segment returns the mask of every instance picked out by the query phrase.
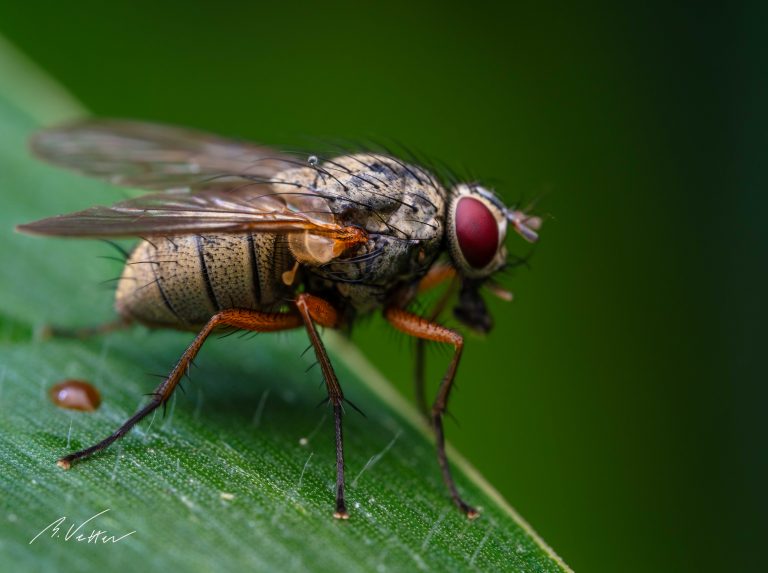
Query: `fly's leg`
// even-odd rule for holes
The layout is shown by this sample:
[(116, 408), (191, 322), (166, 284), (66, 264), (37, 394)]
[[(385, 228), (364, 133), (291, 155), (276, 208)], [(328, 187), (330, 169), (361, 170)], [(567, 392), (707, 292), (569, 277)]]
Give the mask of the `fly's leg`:
[(338, 322), (338, 314), (332, 306), (324, 300), (309, 294), (299, 294), (295, 303), (303, 321), (325, 379), (329, 399), (333, 409), (335, 425), (336, 467), (337, 472), (336, 489), (336, 509), (333, 516), (338, 519), (348, 519), (349, 515), (346, 508), (345, 497), (344, 461), (343, 454), (342, 405), (344, 396), (322, 341), (315, 327), (315, 323), (327, 327), (335, 327)]
[(470, 519), (474, 519), (479, 516), (478, 512), (464, 501), (459, 494), (449, 466), (445, 449), (445, 441), (443, 425), (443, 417), (445, 413), (463, 348), (463, 339), (461, 335), (434, 322), (399, 308), (391, 307), (385, 309), (384, 315), (393, 327), (407, 334), (422, 339), (451, 344), (454, 348), (454, 355), (440, 386), (431, 410), (431, 420), (436, 436), (437, 457), (444, 481), (450, 492), (454, 502), (463, 513)]
[(60, 327), (48, 325), (43, 326), (41, 333), (43, 338), (55, 337), (84, 339), (105, 334), (130, 327), (134, 323), (129, 319), (124, 317), (120, 317), (112, 321), (91, 327), (71, 328)]
[[(429, 320), (434, 322), (443, 311), (451, 297), (455, 293), (457, 285), (456, 272), (453, 266), (446, 264), (435, 264), (419, 282), (418, 292), (422, 293), (450, 280), (449, 286), (440, 297), (429, 315)], [(414, 373), (414, 388), (418, 409), (426, 419), (431, 420), (426, 398), (425, 383), (425, 359), (426, 339), (417, 337), (415, 350)]]
[(422, 415), (426, 420), (430, 419), (429, 411), (426, 398), (425, 377), (425, 368), (426, 370), (425, 358), (426, 340), (419, 338), (416, 340), (414, 366), (414, 392), (416, 399), (418, 409)]
[(113, 433), (103, 440), (89, 447), (60, 458), (57, 462), (58, 466), (65, 470), (70, 468), (73, 462), (89, 456), (104, 449), (123, 436), (137, 423), (161, 405), (165, 406), (177, 385), (211, 332), (217, 327), (226, 326), (247, 330), (262, 332), (276, 331), (294, 328), (301, 325), (301, 318), (295, 314), (273, 313), (265, 313), (234, 309), (222, 311), (214, 315), (202, 329), (179, 359), (171, 372), (155, 390), (151, 395), (152, 399)]
[(424, 276), (423, 276), (418, 285), (418, 292), (422, 293), (432, 289), (446, 281), (454, 279), (456, 276), (456, 270), (452, 265), (444, 263), (437, 263), (432, 266)]

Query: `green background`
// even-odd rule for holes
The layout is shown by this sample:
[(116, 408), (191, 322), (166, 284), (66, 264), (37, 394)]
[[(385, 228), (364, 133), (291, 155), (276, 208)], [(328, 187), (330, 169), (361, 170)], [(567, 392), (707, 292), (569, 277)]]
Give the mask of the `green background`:
[[(311, 149), (315, 140), (367, 138), (398, 141), (488, 180), (508, 201), (541, 196), (540, 210), (551, 215), (530, 265), (506, 280), (517, 296), (513, 305), (490, 301), (498, 326), (488, 338), (469, 340), (451, 408), (460, 425), (449, 423), (448, 437), (576, 571), (756, 571), (759, 546), (766, 534), (765, 375), (760, 366), (766, 247), (764, 178), (761, 161), (766, 141), (762, 110), (768, 102), (762, 40), (766, 13), (740, 3), (717, 9), (676, 7), (665, 3), (468, 5), (442, 3), (322, 4), (197, 3), (188, 1), (162, 2), (3, 3), (0, 7), (0, 31), (98, 114), (174, 122), (278, 145)], [(410, 398), (410, 343), (373, 318), (356, 329), (355, 341)], [(437, 380), (448, 355), (432, 351), (432, 380)], [(507, 242), (512, 253), (525, 254), (528, 248), (515, 237)]]

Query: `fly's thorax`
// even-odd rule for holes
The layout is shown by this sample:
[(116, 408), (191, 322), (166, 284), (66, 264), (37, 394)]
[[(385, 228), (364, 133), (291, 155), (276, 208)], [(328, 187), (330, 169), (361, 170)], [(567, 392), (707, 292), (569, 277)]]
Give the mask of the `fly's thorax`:
[(282, 235), (262, 233), (258, 234), (186, 235), (171, 237), (156, 237), (139, 242), (127, 261), (116, 291), (116, 308), (121, 315), (152, 326), (167, 326), (179, 328), (193, 328), (205, 323), (212, 315), (221, 310), (235, 308), (269, 311), (277, 310), (289, 294), (289, 289), (281, 280), (281, 275), (292, 267), (293, 262)]
[[(284, 171), (273, 177), (275, 192), (295, 192), (301, 188), (324, 199), (329, 220), (345, 226), (355, 226), (365, 230), (368, 242), (308, 265), (308, 270), (325, 289), (332, 288), (357, 307), (367, 309), (381, 304), (391, 290), (423, 276), (439, 254), (445, 229), (444, 222), (447, 192), (433, 175), (421, 167), (379, 154), (357, 154), (338, 157), (311, 165)], [(324, 246), (321, 239), (314, 247), (320, 252)]]
[[(329, 221), (341, 222), (346, 225), (357, 225), (369, 232), (401, 234), (409, 238), (431, 237), (434, 231), (432, 219), (437, 218), (443, 221), (447, 192), (433, 175), (420, 166), (407, 164), (397, 159), (383, 155), (362, 153), (340, 156), (304, 167), (288, 169), (279, 173), (272, 178), (275, 193), (300, 193), (304, 191), (325, 201)], [(404, 225), (402, 221), (388, 221), (390, 217), (402, 209), (408, 224)], [(322, 201), (312, 207), (314, 217), (321, 217), (319, 210), (323, 208)], [(395, 227), (395, 222), (401, 222), (401, 227)]]

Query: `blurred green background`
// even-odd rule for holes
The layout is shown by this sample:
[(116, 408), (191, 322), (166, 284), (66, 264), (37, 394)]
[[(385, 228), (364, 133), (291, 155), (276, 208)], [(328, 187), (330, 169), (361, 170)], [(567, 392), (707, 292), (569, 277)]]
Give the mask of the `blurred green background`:
[[(540, 211), (551, 214), (530, 265), (506, 281), (517, 297), (513, 305), (490, 301), (498, 326), (488, 338), (469, 340), (451, 408), (460, 425), (448, 424), (449, 437), (576, 571), (756, 571), (766, 536), (766, 378), (763, 368), (766, 248), (763, 108), (768, 100), (764, 41), (766, 8), (735, 3), (717, 9), (661, 3), (497, 4), (432, 2), (363, 4), (150, 1), (76, 3), (0, 3), (0, 31), (99, 115), (141, 118), (188, 125), (277, 145), (311, 148), (313, 140), (368, 138), (399, 141), (491, 182), (508, 201), (543, 196)], [(402, 392), (411, 397), (410, 344), (373, 318), (356, 329), (355, 340)], [(438, 381), (448, 354), (431, 352), (431, 380)], [(515, 237), (507, 243), (514, 254), (529, 252)]]

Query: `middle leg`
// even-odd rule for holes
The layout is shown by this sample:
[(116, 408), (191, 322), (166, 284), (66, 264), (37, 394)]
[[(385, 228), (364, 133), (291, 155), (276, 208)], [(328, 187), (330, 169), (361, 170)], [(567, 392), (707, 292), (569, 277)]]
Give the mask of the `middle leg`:
[(335, 423), (337, 475), (336, 488), (336, 509), (334, 513), (334, 518), (347, 520), (349, 516), (346, 508), (345, 495), (342, 418), (343, 412), (342, 405), (344, 396), (322, 341), (315, 327), (315, 323), (326, 327), (335, 328), (338, 324), (339, 318), (335, 309), (327, 302), (321, 298), (304, 293), (297, 296), (296, 306), (302, 318), (322, 371), (326, 383), (328, 394), (333, 410)]

